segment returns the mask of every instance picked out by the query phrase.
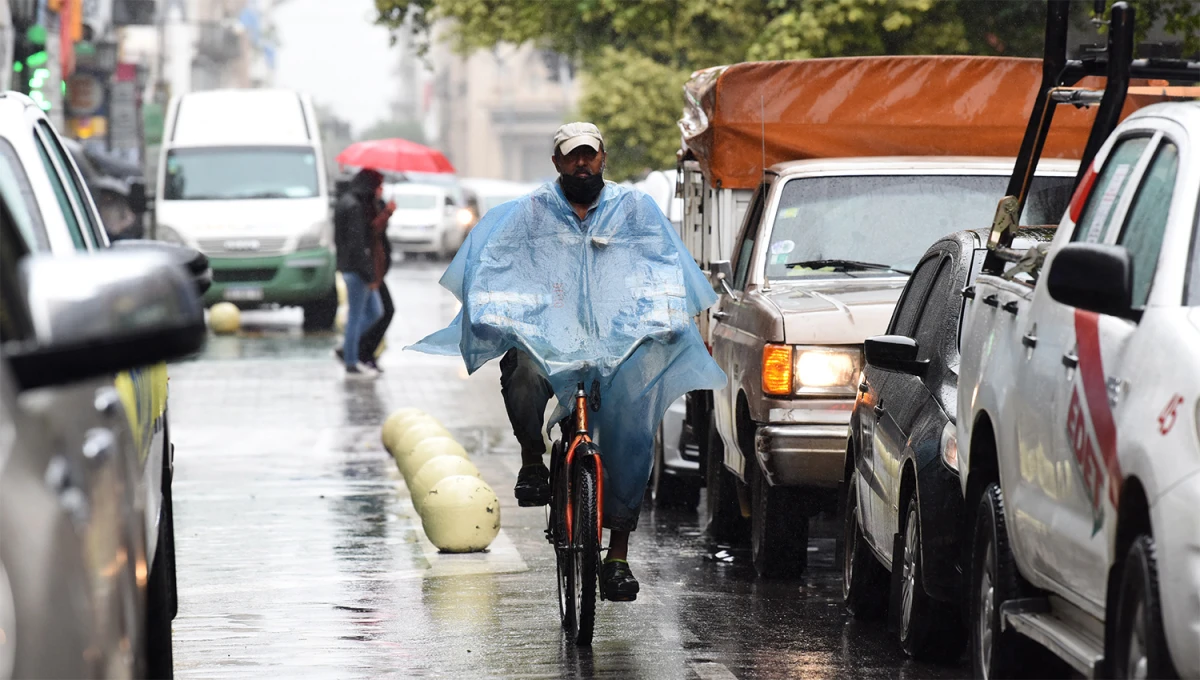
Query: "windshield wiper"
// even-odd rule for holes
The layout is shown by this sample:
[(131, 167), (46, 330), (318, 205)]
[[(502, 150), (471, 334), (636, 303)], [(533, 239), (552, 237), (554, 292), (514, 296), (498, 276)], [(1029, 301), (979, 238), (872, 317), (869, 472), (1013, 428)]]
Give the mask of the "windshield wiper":
[(257, 192), (239, 195), (235, 198), (242, 199), (267, 199), (290, 198), (286, 193), (278, 191), (263, 191), (261, 192)]
[(896, 268), (885, 264), (839, 259), (824, 259), (793, 262), (786, 265), (787, 268), (802, 267), (814, 269), (829, 268), (839, 269), (843, 271), (859, 271), (868, 270), (891, 271), (911, 276), (911, 271)]

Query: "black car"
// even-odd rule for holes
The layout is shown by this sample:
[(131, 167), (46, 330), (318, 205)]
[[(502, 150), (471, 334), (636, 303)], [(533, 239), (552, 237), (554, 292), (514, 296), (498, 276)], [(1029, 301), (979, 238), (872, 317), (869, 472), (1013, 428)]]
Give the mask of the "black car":
[[(864, 349), (866, 363), (850, 425), (847, 456), (843, 593), (847, 608), (860, 619), (890, 611), (890, 623), (905, 651), (914, 657), (944, 660), (958, 658), (966, 637), (960, 617), (961, 573), (960, 565), (963, 505), (958, 469), (955, 425), (959, 354), (958, 345), (965, 300), (986, 254), (987, 230), (955, 232), (934, 243), (921, 259), (898, 303), (886, 335), (866, 339)], [(1024, 230), (1016, 247), (1025, 248), (1050, 240), (1052, 231)]]

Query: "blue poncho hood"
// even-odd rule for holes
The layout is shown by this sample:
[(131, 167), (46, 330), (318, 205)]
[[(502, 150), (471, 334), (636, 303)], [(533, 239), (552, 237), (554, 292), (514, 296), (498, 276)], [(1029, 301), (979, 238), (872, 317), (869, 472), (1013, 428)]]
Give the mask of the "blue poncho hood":
[(578, 383), (601, 382), (602, 410), (593, 416), (595, 438), (601, 449), (606, 471), (606, 513), (637, 512), (651, 468), (654, 432), (668, 405), (688, 391), (723, 387), (726, 377), (709, 355), (693, 319), (718, 298), (677, 234), (653, 200), (639, 191), (607, 183), (593, 212), (581, 223), (555, 181), (521, 198), (491, 209), (472, 231), (440, 281), (463, 305), (453, 323), (411, 347), (434, 354), (461, 354), (470, 373), (514, 347), (527, 352), (551, 383), (560, 405), (552, 423), (567, 414)]

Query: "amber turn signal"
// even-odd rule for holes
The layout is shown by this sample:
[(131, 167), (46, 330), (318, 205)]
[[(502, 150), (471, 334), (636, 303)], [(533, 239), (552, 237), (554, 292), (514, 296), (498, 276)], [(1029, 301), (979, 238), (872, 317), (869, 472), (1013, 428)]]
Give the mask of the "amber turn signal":
[(762, 386), (764, 393), (771, 395), (790, 395), (792, 388), (792, 347), (788, 345), (778, 345), (768, 344), (763, 347), (762, 364)]

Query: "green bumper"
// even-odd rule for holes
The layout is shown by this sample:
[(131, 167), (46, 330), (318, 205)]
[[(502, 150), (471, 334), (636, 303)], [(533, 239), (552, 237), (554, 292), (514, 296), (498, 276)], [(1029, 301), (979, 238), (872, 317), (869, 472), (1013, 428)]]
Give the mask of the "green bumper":
[(326, 297), (334, 287), (336, 263), (332, 250), (315, 249), (279, 256), (235, 258), (214, 257), (210, 259), (214, 283), (204, 296), (204, 304), (209, 305), (222, 301), (230, 301), (240, 306), (251, 307), (264, 304), (303, 305)]

